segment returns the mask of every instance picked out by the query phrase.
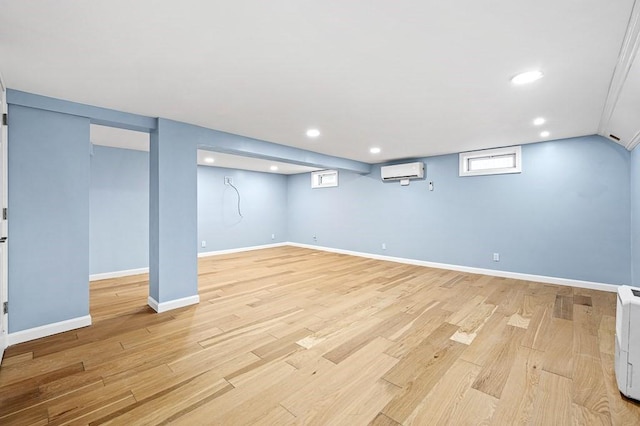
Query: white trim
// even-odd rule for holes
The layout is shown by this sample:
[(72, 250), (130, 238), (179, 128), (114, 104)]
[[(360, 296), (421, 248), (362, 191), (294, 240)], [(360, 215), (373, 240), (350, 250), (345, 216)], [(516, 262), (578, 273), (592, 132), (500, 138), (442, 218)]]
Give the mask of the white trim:
[(612, 292), (617, 292), (619, 285), (554, 277), (520, 273), (455, 265), (431, 262), (412, 259), (402, 258), (359, 252), (305, 244), (295, 243), (290, 242), (289, 245), (297, 247), (306, 248), (336, 253), (406, 264), (471, 273), (536, 282), (552, 284), (575, 287)]
[[(8, 314), (3, 314), (1, 308), (3, 303), (8, 301), (8, 248), (9, 242), (7, 240), (0, 249), (0, 362), (2, 359), (5, 348), (9, 346), (8, 333)], [(1, 195), (0, 200), (0, 209), (8, 206), (8, 126), (5, 126), (0, 123), (0, 191)], [(6, 100), (6, 86), (2, 76), (0, 73), (0, 92), (2, 93), (0, 103), (0, 113), (8, 113), (8, 106)], [(8, 220), (0, 220), (0, 236), (7, 236), (8, 224)]]
[(89, 276), (89, 281), (95, 281), (114, 278), (119, 278), (121, 277), (148, 273), (150, 268), (146, 267), (142, 268), (126, 270), (117, 271), (104, 273), (93, 274)]
[[(229, 249), (198, 253), (198, 258), (228, 254), (247, 251), (278, 247), (287, 245), (287, 243), (274, 243), (264, 245), (244, 247), (239, 248)], [(95, 274), (89, 275), (89, 281), (94, 281), (135, 275), (144, 274), (149, 272), (149, 267), (135, 269), (125, 270)]]
[(628, 151), (632, 151), (640, 142), (640, 131), (638, 131), (629, 142), (626, 146), (625, 146)]
[(256, 250), (271, 248), (285, 246), (291, 243), (274, 243), (270, 244), (255, 246), (245, 247), (230, 249), (219, 250), (215, 251), (203, 252), (198, 253), (198, 258), (228, 254)]
[(200, 300), (198, 295), (182, 298), (173, 300), (165, 302), (158, 302), (150, 296), (148, 298), (148, 305), (158, 313), (160, 313), (179, 308), (196, 304), (198, 304)]
[(58, 322), (37, 327), (8, 334), (8, 344), (13, 345), (41, 338), (60, 333), (72, 330), (89, 326), (93, 323), (90, 315), (84, 316)]
[[(509, 147), (471, 151), (459, 153), (459, 177), (504, 174), (522, 173), (522, 157), (521, 146), (513, 146)], [(503, 156), (507, 156), (508, 155), (513, 155), (514, 159), (514, 167), (497, 168), (477, 170), (469, 170), (469, 160), (476, 158), (481, 158)]]
[(623, 90), (631, 68), (634, 62), (640, 43), (640, 2), (635, 2), (629, 20), (626, 31), (609, 87), (605, 103), (598, 128), (598, 134), (608, 138), (609, 136), (609, 125), (621, 94)]
[[(318, 171), (311, 171), (311, 188), (315, 188), (336, 187), (338, 186), (338, 170), (320, 170)], [(330, 176), (336, 177), (334, 181), (327, 182), (323, 182), (324, 177), (332, 177)]]

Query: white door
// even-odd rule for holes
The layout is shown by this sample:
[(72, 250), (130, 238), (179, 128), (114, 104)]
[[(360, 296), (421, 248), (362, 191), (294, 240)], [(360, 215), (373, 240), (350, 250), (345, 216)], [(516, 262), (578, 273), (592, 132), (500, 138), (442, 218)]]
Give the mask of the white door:
[[(0, 123), (0, 224), (0, 362), (7, 346), (8, 318), (8, 314), (5, 310), (5, 304), (8, 300), (7, 257), (7, 221), (3, 210), (7, 205), (7, 151), (8, 131), (3, 119)], [(6, 88), (0, 74), (0, 108), (3, 118), (8, 110), (6, 100)]]

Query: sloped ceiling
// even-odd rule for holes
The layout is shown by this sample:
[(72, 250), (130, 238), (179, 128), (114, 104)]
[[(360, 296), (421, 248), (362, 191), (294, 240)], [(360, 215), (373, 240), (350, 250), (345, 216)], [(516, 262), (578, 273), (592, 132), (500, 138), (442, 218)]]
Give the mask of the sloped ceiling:
[[(433, 0), (366, 1), (244, 0), (235, 1), (99, 0), (18, 1), (0, 0), (0, 69), (9, 88), (151, 116), (160, 116), (273, 142), (370, 163), (526, 143), (614, 131), (625, 146), (637, 135), (638, 71), (634, 64), (637, 34), (633, 0), (540, 0), (524, 2), (504, 0), (442, 2)], [(509, 81), (516, 73), (539, 68), (546, 76), (528, 86), (515, 86)], [(321, 136), (311, 140), (304, 135), (308, 127), (320, 128)], [(543, 126), (534, 126), (532, 120), (541, 116), (547, 120)], [(381, 154), (370, 154), (369, 147), (381, 147)]]

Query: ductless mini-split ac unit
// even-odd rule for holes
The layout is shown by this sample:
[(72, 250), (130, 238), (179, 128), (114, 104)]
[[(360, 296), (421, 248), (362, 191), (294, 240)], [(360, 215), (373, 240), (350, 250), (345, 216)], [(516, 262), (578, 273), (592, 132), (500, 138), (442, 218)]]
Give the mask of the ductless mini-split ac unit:
[(420, 162), (399, 164), (381, 167), (381, 177), (383, 181), (394, 181), (399, 180), (408, 184), (408, 179), (420, 179), (424, 178), (424, 163)]

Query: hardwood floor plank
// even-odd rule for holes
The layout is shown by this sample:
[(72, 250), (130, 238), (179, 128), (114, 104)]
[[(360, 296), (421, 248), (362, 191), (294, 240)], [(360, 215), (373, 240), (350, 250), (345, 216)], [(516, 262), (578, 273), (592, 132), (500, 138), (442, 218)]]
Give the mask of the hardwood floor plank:
[(568, 320), (573, 320), (573, 307), (574, 305), (573, 296), (569, 296), (557, 295), (556, 298), (555, 305), (554, 303), (553, 317), (556, 318)]
[(484, 424), (488, 424), (498, 403), (498, 399), (478, 390), (470, 388), (458, 405), (454, 409), (453, 413), (451, 413), (450, 424), (455, 425)]
[(612, 425), (610, 416), (604, 414), (598, 413), (593, 412), (584, 407), (577, 404), (573, 404), (572, 409), (572, 415), (574, 424), (578, 425), (601, 426), (608, 426)]
[(497, 312), (489, 318), (486, 324), (475, 339), (466, 349), (461, 358), (476, 365), (483, 366), (492, 360), (497, 347), (504, 342), (502, 337), (506, 332), (507, 327), (514, 328), (507, 325), (508, 318)]
[[(353, 377), (351, 368), (343, 363), (335, 365), (324, 374), (316, 375), (303, 387), (294, 394), (281, 401), (281, 405), (298, 417), (309, 415), (316, 416), (315, 412), (326, 406), (332, 405), (339, 396), (353, 398), (353, 385), (361, 388), (356, 392), (361, 392), (363, 388), (373, 385), (383, 374), (396, 364), (398, 360), (383, 353), (389, 346), (391, 342), (381, 337), (375, 339), (353, 355), (352, 362), (358, 365), (361, 371), (357, 378)], [(345, 394), (347, 389), (351, 390)]]
[(367, 425), (372, 426), (401, 426), (401, 423), (399, 423), (382, 413), (378, 413), (378, 415)]
[[(593, 412), (608, 415), (610, 414), (605, 382), (601, 366), (601, 361), (599, 357), (597, 358), (587, 355), (580, 354), (575, 356), (573, 380), (572, 399), (574, 403), (584, 407)], [(589, 371), (591, 374), (579, 374), (583, 371)]]
[(615, 316), (603, 315), (598, 329), (598, 339), (600, 352), (605, 354), (614, 355), (615, 353)]
[(294, 424), (296, 418), (282, 406), (278, 405), (271, 410), (267, 413), (249, 421), (242, 421), (234, 424), (238, 425), (265, 426), (281, 425), (285, 425)]
[(4, 357), (2, 364), (5, 368), (12, 365), (19, 364), (23, 362), (32, 360), (33, 358), (33, 352), (25, 352), (25, 353), (14, 355), (10, 357)]
[(459, 359), (455, 361), (451, 367), (443, 376), (428, 394), (420, 402), (406, 419), (403, 423), (407, 425), (442, 424), (452, 424), (451, 420), (451, 416), (464, 398), (481, 369), (479, 366)]
[(544, 358), (544, 353), (523, 346), (519, 346), (517, 350), (514, 362), (503, 390), (501, 397), (491, 420), (492, 424), (499, 425), (532, 424), (534, 413), (534, 403), (536, 399), (540, 382), (540, 375)]
[(400, 312), (392, 317), (377, 324), (334, 349), (322, 355), (327, 359), (337, 364), (344, 360), (376, 338), (379, 337), (387, 337), (411, 321), (413, 316)]
[(227, 413), (235, 408), (251, 400), (254, 396), (263, 392), (273, 384), (283, 380), (290, 374), (295, 373), (295, 368), (281, 361), (279, 363), (264, 366), (256, 371), (248, 372), (246, 376), (236, 381), (239, 385), (226, 392), (218, 397), (208, 400), (203, 404), (199, 405), (194, 409), (182, 414), (179, 418), (172, 420), (172, 424), (181, 425), (208, 424), (223, 424), (225, 420), (222, 420)]
[(465, 345), (453, 341), (449, 339), (439, 347), (434, 347), (432, 352), (427, 351), (423, 352), (428, 356), (420, 363), (413, 367), (417, 374), (408, 381), (402, 380), (403, 376), (408, 376), (405, 370), (398, 370), (399, 374), (393, 374), (385, 375), (384, 379), (396, 384), (401, 383), (402, 390), (380, 411), (389, 417), (401, 423), (405, 421), (454, 363), (465, 349)]
[(573, 298), (573, 301), (575, 305), (580, 305), (592, 307), (592, 300), (590, 296), (575, 294)]
[(95, 424), (158, 424), (164, 421), (169, 421), (179, 417), (191, 411), (204, 402), (219, 397), (232, 390), (233, 386), (223, 379), (210, 380), (207, 373), (203, 374), (185, 382), (158, 397), (151, 397), (134, 405), (132, 409), (128, 409), (105, 422), (98, 420)]
[(548, 338), (549, 334), (548, 330), (550, 325), (552, 314), (551, 308), (543, 305), (539, 305), (535, 307), (527, 328), (527, 331), (521, 343), (524, 346), (537, 350), (541, 349)]
[(602, 372), (605, 380), (605, 387), (608, 397), (611, 422), (614, 425), (636, 425), (640, 424), (640, 405), (622, 396), (619, 391), (616, 380), (614, 368), (614, 355), (602, 354), (601, 357)]
[[(297, 393), (312, 380), (332, 371), (335, 366), (324, 358), (318, 357), (315, 364), (308, 364), (303, 368), (290, 371), (282, 380), (278, 381), (260, 392), (256, 393), (242, 404), (235, 407), (228, 411), (224, 415), (224, 421), (228, 424), (252, 424), (261, 422), (271, 414), (282, 416), (288, 418), (297, 419), (291, 412), (281, 405), (281, 402), (286, 395)], [(247, 412), (246, 406), (251, 407), (251, 411)], [(286, 411), (287, 416), (280, 412), (282, 410)], [(246, 384), (247, 378), (244, 379)]]
[(507, 325), (505, 328), (500, 340), (494, 345), (494, 350), (490, 356), (490, 361), (485, 364), (472, 386), (472, 388), (481, 391), (498, 399), (501, 398), (502, 393), (516, 358), (516, 354), (524, 334), (524, 330)]
[(499, 308), (495, 305), (482, 303), (478, 306), (463, 320), (459, 323), (460, 327), (451, 338), (453, 340), (463, 344), (470, 345), (477, 336), (481, 329), (494, 313)]
[(422, 342), (412, 351), (406, 355), (390, 370), (383, 376), (383, 379), (400, 387), (403, 387), (422, 373), (414, 367), (421, 365), (426, 362), (431, 362), (433, 359), (438, 360), (439, 356), (439, 351), (451, 347), (462, 347), (462, 345), (456, 344), (449, 339), (457, 330), (456, 326), (446, 323), (442, 323), (439, 327), (430, 334), (423, 337)]
[(543, 365), (543, 370), (569, 378), (573, 378), (573, 339), (574, 335), (573, 330), (573, 321), (553, 317), (551, 320), (544, 349), (545, 353), (545, 361)]
[(136, 400), (130, 392), (126, 392), (107, 399), (101, 399), (80, 408), (71, 410), (67, 412), (54, 416), (49, 416), (49, 425), (85, 424), (88, 424), (107, 415), (135, 404)]
[(217, 381), (242, 369), (260, 359), (251, 353), (240, 352), (234, 356), (210, 362), (204, 369), (200, 364), (196, 369), (181, 370), (177, 372), (165, 365), (163, 371), (155, 371), (156, 375), (150, 375), (150, 370), (143, 375), (134, 378), (133, 382), (128, 385), (137, 400), (144, 400), (175, 386), (198, 375), (207, 373), (210, 380)]
[(40, 401), (41, 393), (40, 386), (69, 376), (79, 372), (85, 372), (82, 363), (76, 363), (65, 367), (3, 386), (0, 395), (0, 416), (4, 416), (20, 410), (36, 403)]
[(566, 425), (573, 424), (573, 407), (571, 399), (572, 389), (571, 379), (566, 377), (545, 371), (540, 372), (540, 385), (539, 390), (536, 395), (536, 400), (534, 404), (534, 409), (533, 424), (545, 425), (549, 424)]
[(16, 426), (25, 426), (44, 425), (48, 424), (48, 412), (46, 406), (41, 405), (37, 405), (5, 416), (0, 416), (0, 424)]

